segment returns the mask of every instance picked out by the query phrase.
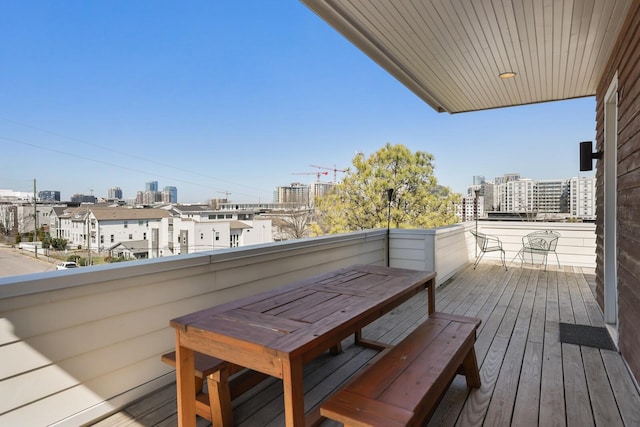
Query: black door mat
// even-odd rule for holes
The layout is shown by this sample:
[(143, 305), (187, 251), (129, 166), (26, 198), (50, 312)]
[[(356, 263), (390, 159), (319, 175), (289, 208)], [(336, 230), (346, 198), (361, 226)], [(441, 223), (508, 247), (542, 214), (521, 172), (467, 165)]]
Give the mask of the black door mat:
[(564, 323), (560, 322), (559, 325), (559, 336), (560, 342), (593, 347), (615, 351), (617, 350), (606, 328), (607, 327), (597, 327), (586, 325)]

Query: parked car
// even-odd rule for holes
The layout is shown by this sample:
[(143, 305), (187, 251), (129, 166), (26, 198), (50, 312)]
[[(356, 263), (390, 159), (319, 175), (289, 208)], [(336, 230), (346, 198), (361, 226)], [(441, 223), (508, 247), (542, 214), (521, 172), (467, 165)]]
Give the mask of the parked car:
[(57, 263), (56, 270), (62, 270), (66, 269), (77, 268), (79, 267), (76, 262), (62, 262), (58, 264)]

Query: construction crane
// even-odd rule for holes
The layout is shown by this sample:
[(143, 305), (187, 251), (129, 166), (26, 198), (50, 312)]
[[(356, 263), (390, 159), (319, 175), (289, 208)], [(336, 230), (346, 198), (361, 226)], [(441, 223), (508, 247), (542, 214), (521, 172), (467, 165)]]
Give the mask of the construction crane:
[(228, 203), (229, 201), (229, 196), (231, 193), (232, 192), (224, 191), (218, 191), (218, 193), (226, 194), (225, 195), (225, 203)]
[(306, 172), (292, 173), (292, 175), (317, 175), (317, 181), (320, 182), (320, 176), (323, 175), (328, 175), (328, 172), (324, 172), (318, 171), (320, 172)]
[(311, 165), (309, 166), (321, 169), (332, 170), (334, 173), (334, 178), (333, 183), (337, 182), (337, 172), (346, 172), (346, 170), (341, 169), (337, 169), (334, 164), (334, 166), (333, 168), (315, 165)]

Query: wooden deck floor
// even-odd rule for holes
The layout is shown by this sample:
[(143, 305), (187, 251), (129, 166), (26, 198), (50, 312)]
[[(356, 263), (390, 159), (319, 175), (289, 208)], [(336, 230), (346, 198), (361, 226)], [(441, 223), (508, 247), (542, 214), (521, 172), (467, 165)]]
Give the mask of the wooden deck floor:
[[(482, 388), (469, 392), (462, 377), (456, 378), (431, 420), (429, 426), (640, 426), (640, 397), (620, 355), (613, 351), (559, 342), (559, 322), (603, 326), (603, 319), (592, 293), (594, 270), (569, 267), (542, 269), (512, 264), (508, 270), (484, 260), (475, 271), (470, 266), (436, 291), (437, 311), (478, 317), (482, 319), (476, 344), (476, 351), (481, 370)], [(337, 356), (323, 355), (305, 367), (305, 398), (307, 407), (311, 407), (330, 393), (371, 358), (376, 351), (357, 347), (350, 338), (343, 343), (343, 352)], [(283, 426), (282, 386), (276, 379), (266, 381), (234, 401), (234, 417), (238, 426)], [(177, 426), (175, 389), (174, 385), (165, 388), (96, 424), (102, 426)], [(424, 320), (426, 311), (426, 293), (414, 298), (364, 330), (365, 337), (393, 343), (398, 341)], [(322, 427), (340, 425), (331, 421), (324, 421)], [(198, 419), (201, 426), (211, 425), (204, 420)]]

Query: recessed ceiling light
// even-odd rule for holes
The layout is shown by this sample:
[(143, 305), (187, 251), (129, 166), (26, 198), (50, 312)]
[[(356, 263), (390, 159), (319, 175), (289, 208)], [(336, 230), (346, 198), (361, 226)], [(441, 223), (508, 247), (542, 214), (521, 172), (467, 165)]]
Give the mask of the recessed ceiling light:
[(509, 72), (504, 72), (499, 74), (499, 77), (502, 79), (507, 79), (512, 78), (516, 76), (516, 73), (512, 71), (507, 71)]

